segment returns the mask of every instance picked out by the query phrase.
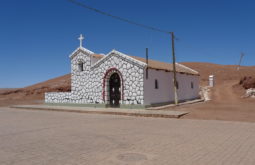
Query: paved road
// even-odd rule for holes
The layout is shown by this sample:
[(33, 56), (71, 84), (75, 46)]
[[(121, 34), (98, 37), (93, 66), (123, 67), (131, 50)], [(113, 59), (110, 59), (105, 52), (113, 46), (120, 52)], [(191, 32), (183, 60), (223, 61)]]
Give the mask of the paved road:
[(92, 165), (101, 164), (105, 165), (132, 164), (156, 165), (163, 164), (174, 164), (214, 165), (219, 164), (230, 165), (241, 164), (250, 165), (255, 165), (255, 124), (250, 123), (190, 120), (135, 117), (103, 115), (85, 114), (62, 112), (19, 110), (4, 108), (0, 108), (0, 165), (10, 165), (14, 164), (23, 165), (72, 165), (81, 164)]

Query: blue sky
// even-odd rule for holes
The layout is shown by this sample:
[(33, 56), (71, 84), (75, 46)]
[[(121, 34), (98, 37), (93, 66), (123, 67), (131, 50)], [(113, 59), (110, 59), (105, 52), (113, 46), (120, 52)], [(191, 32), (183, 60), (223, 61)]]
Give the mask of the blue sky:
[[(0, 88), (13, 87), (23, 87), (52, 78), (66, 74), (70, 72), (70, 67), (69, 54), (79, 46), (79, 42), (77, 39), (81, 32), (85, 37), (83, 46), (97, 53), (107, 53), (113, 49), (115, 49), (127, 54), (144, 57), (145, 55), (145, 47), (149, 48), (150, 58), (171, 63), (171, 41), (168, 35), (140, 28), (93, 12), (75, 5), (66, 0), (1, 0), (0, 13)], [(255, 65), (255, 9), (254, 11), (255, 2), (244, 0), (134, 0), (80, 0), (80, 1), (109, 13), (123, 17), (144, 24), (175, 32), (177, 38), (176, 45), (176, 50), (177, 62), (206, 62), (222, 64), (237, 64), (241, 52), (246, 53), (243, 61), (243, 65)]]

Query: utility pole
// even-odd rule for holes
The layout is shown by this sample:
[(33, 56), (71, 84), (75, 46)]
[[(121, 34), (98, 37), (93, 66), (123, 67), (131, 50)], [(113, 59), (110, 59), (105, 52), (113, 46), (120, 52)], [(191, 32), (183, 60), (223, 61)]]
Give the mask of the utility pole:
[(174, 36), (174, 32), (170, 32), (172, 41), (172, 58), (173, 66), (173, 70), (174, 78), (173, 76), (174, 89), (175, 105), (178, 105), (178, 99), (177, 90), (177, 86), (176, 71), (176, 64), (175, 60), (176, 62), (175, 55), (175, 51), (174, 42), (175, 38)]
[(244, 53), (241, 53), (239, 63), (237, 68), (238, 72), (240, 70), (240, 66), (243, 58), (244, 57)]
[(146, 79), (148, 79), (148, 48), (146, 48), (146, 65), (147, 63), (146, 72)]

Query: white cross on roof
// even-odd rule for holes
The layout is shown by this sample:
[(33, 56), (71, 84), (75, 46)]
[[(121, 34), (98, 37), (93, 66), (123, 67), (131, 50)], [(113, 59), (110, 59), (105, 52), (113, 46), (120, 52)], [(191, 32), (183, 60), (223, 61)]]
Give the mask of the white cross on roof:
[(80, 33), (80, 37), (77, 39), (80, 40), (80, 47), (82, 47), (82, 43), (84, 39), (83, 35), (81, 34)]

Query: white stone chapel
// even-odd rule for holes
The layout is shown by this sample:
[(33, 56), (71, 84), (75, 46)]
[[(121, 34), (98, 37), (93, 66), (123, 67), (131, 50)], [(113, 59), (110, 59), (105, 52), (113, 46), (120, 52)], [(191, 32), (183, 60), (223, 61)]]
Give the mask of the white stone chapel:
[[(137, 107), (141, 107), (159, 105), (168, 104), (174, 101), (173, 72), (172, 64), (168, 63), (151, 60), (146, 60), (145, 58), (130, 56), (115, 50), (113, 50), (106, 55), (101, 54), (97, 54), (87, 49), (82, 46), (82, 40), (85, 38), (81, 35), (79, 38), (80, 42), (80, 46), (69, 56), (71, 61), (71, 92), (57, 92), (45, 93), (45, 103), (64, 104), (77, 104), (102, 107), (126, 107), (130, 106)], [(176, 62), (177, 78), (177, 87), (178, 99), (181, 101), (191, 100), (199, 97), (199, 73), (196, 71)]]

